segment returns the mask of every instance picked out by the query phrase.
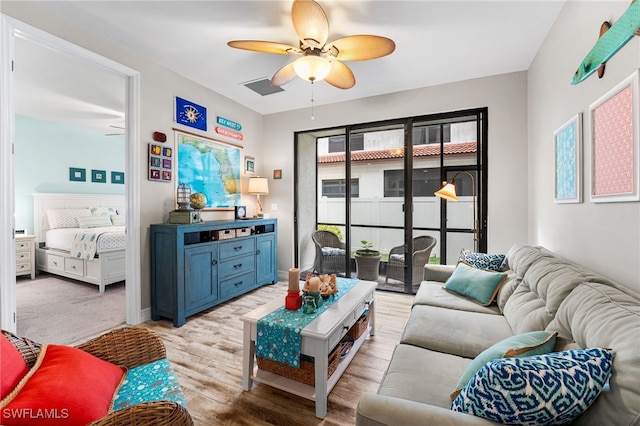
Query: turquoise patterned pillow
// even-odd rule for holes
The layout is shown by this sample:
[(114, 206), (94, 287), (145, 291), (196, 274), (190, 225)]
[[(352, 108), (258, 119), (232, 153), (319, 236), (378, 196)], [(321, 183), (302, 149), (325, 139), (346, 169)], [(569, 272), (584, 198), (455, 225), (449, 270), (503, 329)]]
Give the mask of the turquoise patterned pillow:
[(489, 254), (472, 252), (466, 249), (462, 249), (458, 261), (466, 263), (474, 267), (481, 269), (497, 271), (502, 271), (504, 266), (505, 256), (504, 254)]
[(187, 408), (186, 401), (182, 389), (174, 372), (168, 360), (162, 359), (152, 363), (133, 368), (128, 371), (117, 393), (114, 397), (113, 411), (121, 410), (136, 404), (153, 401), (167, 400), (175, 402)]
[(610, 349), (592, 348), (580, 349), (522, 358), (507, 358), (490, 361), (474, 376), (452, 403), (451, 410), (482, 417), (495, 422), (517, 425), (546, 425), (568, 423), (577, 417), (592, 404), (605, 386), (611, 376), (613, 353)]

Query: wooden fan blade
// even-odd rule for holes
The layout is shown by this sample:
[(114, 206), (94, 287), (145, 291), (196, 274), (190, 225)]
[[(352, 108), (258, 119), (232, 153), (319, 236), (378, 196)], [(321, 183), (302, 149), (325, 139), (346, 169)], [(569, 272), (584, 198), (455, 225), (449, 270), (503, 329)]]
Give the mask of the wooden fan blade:
[(240, 49), (265, 53), (284, 54), (297, 54), (301, 52), (298, 48), (285, 44), (276, 42), (255, 40), (236, 40), (227, 42), (229, 47)]
[(338, 54), (336, 58), (343, 61), (356, 61), (376, 59), (391, 54), (395, 49), (395, 45), (394, 41), (386, 37), (371, 35), (354, 35), (338, 39), (328, 45), (332, 45), (338, 49)]
[(293, 67), (293, 61), (280, 69), (274, 74), (271, 80), (271, 86), (281, 86), (291, 81), (297, 77), (297, 75)]
[(321, 6), (316, 2), (311, 0), (294, 0), (291, 11), (292, 21), (296, 32), (300, 40), (303, 41), (311, 39), (317, 43), (316, 47), (321, 48), (326, 43), (329, 30), (329, 24), (325, 13)]
[(333, 60), (331, 70), (327, 76), (324, 80), (328, 83), (338, 88), (343, 89), (349, 89), (355, 85), (355, 77), (353, 73), (349, 67), (343, 63), (337, 60)]

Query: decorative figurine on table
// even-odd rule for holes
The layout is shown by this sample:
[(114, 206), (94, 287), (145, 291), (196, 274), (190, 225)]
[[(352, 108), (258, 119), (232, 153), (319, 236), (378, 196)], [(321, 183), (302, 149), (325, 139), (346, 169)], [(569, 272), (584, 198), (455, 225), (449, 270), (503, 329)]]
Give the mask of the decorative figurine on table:
[(329, 275), (322, 275), (318, 276), (314, 274), (307, 274), (303, 290), (305, 297), (305, 305), (307, 296), (314, 296), (316, 308), (319, 308), (323, 304), (325, 299), (327, 299), (338, 292), (337, 280), (335, 274)]

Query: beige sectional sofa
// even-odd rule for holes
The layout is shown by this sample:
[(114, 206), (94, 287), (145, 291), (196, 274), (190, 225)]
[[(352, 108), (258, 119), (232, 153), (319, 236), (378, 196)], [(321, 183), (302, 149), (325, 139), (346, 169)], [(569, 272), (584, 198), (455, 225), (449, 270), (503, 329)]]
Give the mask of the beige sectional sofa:
[(611, 348), (614, 355), (610, 389), (602, 392), (588, 409), (572, 423), (580, 425), (640, 425), (640, 295), (613, 282), (542, 247), (515, 245), (507, 252), (505, 261), (507, 277), (492, 305), (484, 306), (444, 290), (443, 286), (453, 271), (455, 266), (426, 265), (425, 277), (414, 300), (414, 305), (400, 342), (397, 346), (377, 394), (364, 395), (359, 402), (356, 422), (358, 426), (379, 425), (485, 425), (496, 423), (483, 418), (450, 410), (452, 392), (461, 376), (474, 357), (497, 342), (514, 335), (532, 331), (554, 331), (558, 333), (554, 351), (590, 347)]

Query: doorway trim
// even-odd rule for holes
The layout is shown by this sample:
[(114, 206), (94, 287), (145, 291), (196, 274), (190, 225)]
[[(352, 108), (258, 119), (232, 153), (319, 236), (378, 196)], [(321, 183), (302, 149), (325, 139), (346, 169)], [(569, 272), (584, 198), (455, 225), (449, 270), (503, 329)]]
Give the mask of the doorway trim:
[(77, 58), (91, 63), (126, 79), (125, 115), (126, 119), (125, 149), (125, 174), (127, 178), (125, 183), (126, 217), (126, 324), (131, 325), (142, 323), (141, 294), (140, 221), (140, 111), (140, 72), (8, 16), (2, 14), (0, 22), (0, 32), (2, 39), (0, 46), (0, 118), (2, 125), (0, 131), (0, 167), (4, 172), (0, 184), (0, 263), (9, 267), (0, 267), (0, 286), (0, 328), (16, 333), (16, 290), (14, 236), (14, 199), (15, 195), (13, 154), (15, 137), (15, 81), (13, 71), (13, 61), (15, 57), (15, 39), (20, 38), (44, 46), (59, 53)]

